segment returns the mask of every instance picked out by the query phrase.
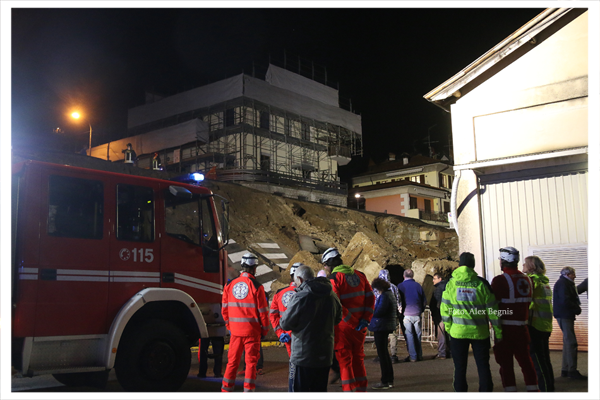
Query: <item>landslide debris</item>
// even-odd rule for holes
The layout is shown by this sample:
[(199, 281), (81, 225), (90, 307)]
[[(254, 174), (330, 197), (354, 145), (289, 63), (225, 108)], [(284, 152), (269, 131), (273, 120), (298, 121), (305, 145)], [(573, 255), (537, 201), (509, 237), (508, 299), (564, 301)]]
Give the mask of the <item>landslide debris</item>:
[[(204, 184), (215, 192), (230, 201), (230, 237), (240, 244), (247, 247), (254, 243), (270, 240), (275, 241), (285, 251), (292, 256), (287, 269), (295, 262), (302, 262), (310, 266), (317, 272), (320, 268), (320, 253), (330, 247), (337, 247), (342, 254), (344, 262), (364, 272), (370, 281), (377, 276), (381, 268), (389, 269), (393, 283), (402, 281), (403, 269), (413, 267), (415, 261), (420, 259), (444, 261), (455, 268), (458, 257), (458, 241), (454, 230), (427, 224), (415, 219), (386, 214), (358, 211), (353, 209), (285, 198), (232, 183), (211, 181)], [(290, 282), (288, 270), (281, 272), (279, 279), (271, 286), (273, 293)], [(312, 246), (300, 246), (308, 238), (312, 239)], [(417, 279), (422, 285), (426, 274), (419, 273)], [(442, 265), (438, 262), (430, 265)]]

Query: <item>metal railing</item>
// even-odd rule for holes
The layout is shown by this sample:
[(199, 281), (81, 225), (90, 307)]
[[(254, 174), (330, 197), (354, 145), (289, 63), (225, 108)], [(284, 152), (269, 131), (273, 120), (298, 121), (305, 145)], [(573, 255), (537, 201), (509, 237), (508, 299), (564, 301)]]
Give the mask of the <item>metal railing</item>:
[(351, 151), (350, 147), (342, 145), (329, 145), (328, 150), (328, 156), (340, 156), (350, 158), (352, 157)]
[(228, 169), (226, 170), (217, 170), (217, 174), (218, 180), (225, 181), (242, 181), (265, 182), (281, 186), (302, 187), (314, 190), (339, 194), (347, 195), (347, 184), (335, 181), (328, 181), (318, 180), (291, 175), (284, 174), (271, 171), (257, 170)]
[[(438, 342), (436, 336), (436, 328), (432, 318), (431, 313), (428, 305), (425, 310), (421, 315), (421, 333), (422, 331), (421, 339), (421, 343), (429, 343), (433, 348)], [(398, 339), (404, 341), (406, 340), (402, 332), (398, 332)], [(372, 340), (372, 335), (369, 331), (369, 336), (366, 337)]]
[(419, 210), (419, 219), (431, 221), (448, 222), (448, 218), (447, 213), (439, 212), (428, 212)]

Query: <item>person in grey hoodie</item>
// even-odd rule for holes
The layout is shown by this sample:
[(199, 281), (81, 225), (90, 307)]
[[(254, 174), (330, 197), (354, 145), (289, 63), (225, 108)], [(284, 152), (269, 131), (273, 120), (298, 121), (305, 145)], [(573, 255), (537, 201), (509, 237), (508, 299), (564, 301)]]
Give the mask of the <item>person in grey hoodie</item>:
[(342, 307), (337, 295), (333, 292), (331, 283), (327, 278), (321, 277), (315, 278), (314, 272), (310, 267), (303, 265), (296, 270), (294, 278), (297, 287), (296, 292), (288, 304), (287, 310), (281, 316), (280, 325), (284, 330), (292, 332), (292, 343), (289, 372), (289, 392), (327, 392), (329, 370), (332, 364), (334, 355), (334, 327), (342, 320)]

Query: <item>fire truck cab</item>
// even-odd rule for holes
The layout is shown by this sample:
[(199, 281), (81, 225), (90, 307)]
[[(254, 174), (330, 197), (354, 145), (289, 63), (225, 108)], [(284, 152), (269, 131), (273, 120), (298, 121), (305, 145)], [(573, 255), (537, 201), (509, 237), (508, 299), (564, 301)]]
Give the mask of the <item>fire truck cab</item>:
[(13, 166), (12, 193), (12, 365), (26, 376), (52, 374), (61, 382), (68, 385), (104, 385), (112, 367), (122, 388), (131, 391), (175, 391), (183, 384), (189, 372), (192, 346), (202, 337), (224, 336), (226, 332), (220, 306), (222, 290), (226, 281), (227, 254), (224, 248), (227, 241), (227, 212), (224, 203), (219, 207), (212, 192), (201, 186), (159, 179), (35, 161), (26, 161)]

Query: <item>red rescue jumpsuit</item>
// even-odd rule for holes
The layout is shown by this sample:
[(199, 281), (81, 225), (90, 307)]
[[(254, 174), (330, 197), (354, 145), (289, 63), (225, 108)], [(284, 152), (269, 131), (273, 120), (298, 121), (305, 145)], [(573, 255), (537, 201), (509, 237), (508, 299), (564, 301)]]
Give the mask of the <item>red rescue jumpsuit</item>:
[[(332, 286), (342, 305), (342, 321), (335, 328), (335, 354), (340, 366), (340, 372), (343, 391), (366, 391), (368, 385), (364, 360), (364, 342), (367, 331), (366, 327), (360, 331), (355, 330), (361, 319), (371, 322), (375, 300), (373, 291), (364, 273), (352, 270), (347, 266), (342, 265), (335, 268), (330, 276)], [(340, 272), (349, 270), (355, 273)]]
[[(276, 292), (271, 303), (269, 318), (278, 339), (282, 333), (286, 333), (291, 336), (291, 331), (284, 331), (279, 324), (282, 313), (287, 310), (287, 305), (292, 296), (295, 294), (295, 289), (296, 285), (293, 281), (289, 286), (281, 289)], [(291, 340), (285, 344), (289, 356), (291, 357)]]
[(537, 377), (530, 354), (529, 348), (530, 338), (527, 326), (529, 315), (529, 307), (532, 300), (533, 286), (529, 277), (515, 268), (504, 268), (504, 273), (495, 277), (491, 284), (493, 292), (499, 303), (499, 313), (503, 336), (502, 340), (493, 347), (495, 358), (500, 367), (500, 373), (503, 386), (505, 391), (517, 391), (513, 362), (513, 354), (522, 369), (527, 391), (538, 391)]
[(255, 391), (256, 367), (259, 356), (261, 336), (265, 336), (269, 330), (268, 307), (264, 287), (256, 281), (254, 276), (244, 271), (240, 276), (225, 286), (222, 299), (222, 312), (227, 328), (231, 333), (228, 355), (228, 362), (222, 383), (222, 392), (230, 392), (234, 389), (236, 374), (240, 361), (242, 353), (245, 349), (245, 360), (246, 366), (245, 371), (244, 392)]

